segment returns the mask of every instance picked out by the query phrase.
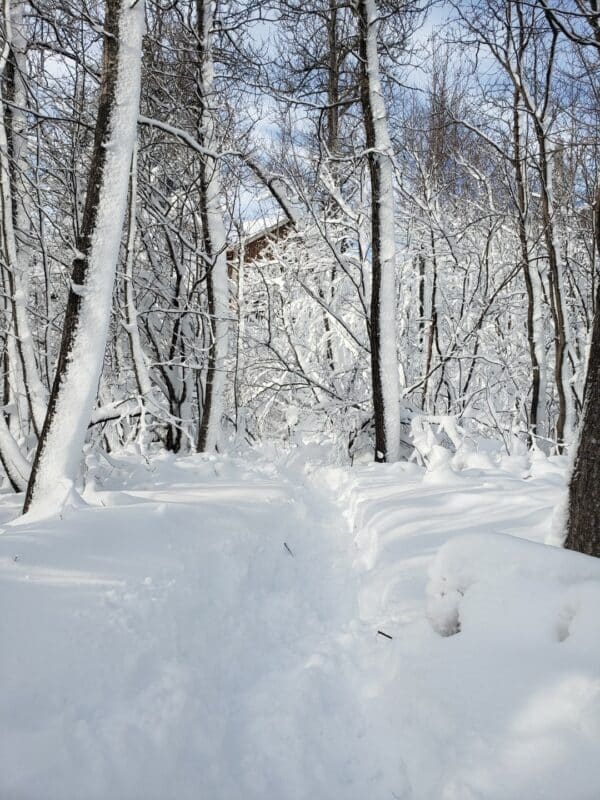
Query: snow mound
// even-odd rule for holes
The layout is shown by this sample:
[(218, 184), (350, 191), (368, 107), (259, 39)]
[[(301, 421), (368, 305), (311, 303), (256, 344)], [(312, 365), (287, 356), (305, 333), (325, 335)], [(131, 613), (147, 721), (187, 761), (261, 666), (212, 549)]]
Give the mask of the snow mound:
[(429, 571), (427, 611), (433, 628), (444, 637), (466, 630), (476, 636), (503, 636), (512, 641), (521, 637), (530, 639), (552, 636), (559, 642), (573, 636), (585, 646), (600, 639), (600, 619), (596, 611), (600, 604), (600, 561), (577, 553), (500, 534), (472, 534), (454, 538), (440, 549)]

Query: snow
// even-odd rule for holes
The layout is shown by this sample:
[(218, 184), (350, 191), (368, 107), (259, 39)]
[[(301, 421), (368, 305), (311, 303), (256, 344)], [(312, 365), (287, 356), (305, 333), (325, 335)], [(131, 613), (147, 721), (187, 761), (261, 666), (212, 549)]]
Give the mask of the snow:
[(260, 237), (276, 231), (278, 227), (286, 223), (287, 219), (279, 212), (261, 216), (254, 219), (244, 220), (242, 228), (245, 239), (245, 243), (247, 244)]
[[(570, 624), (566, 625), (565, 620), (574, 621), (580, 608), (579, 593), (583, 591), (597, 594), (596, 600), (600, 600), (600, 561), (554, 547), (516, 540), (501, 534), (472, 534), (458, 537), (441, 548), (430, 571), (430, 580), (428, 585), (429, 615), (435, 629), (444, 635), (450, 635), (473, 625), (479, 620), (485, 627), (489, 618), (499, 616), (509, 636), (514, 637), (517, 631), (529, 639), (535, 636), (538, 625), (531, 627), (525, 624), (528, 617), (539, 614), (544, 629), (553, 630), (562, 641), (570, 634)], [(499, 615), (488, 615), (487, 607), (500, 602), (504, 607)], [(506, 594), (509, 585), (516, 617), (510, 617)], [(536, 603), (540, 607), (533, 610), (529, 598), (533, 586), (537, 586)], [(584, 647), (589, 639), (595, 639), (600, 630), (585, 631)], [(474, 604), (477, 609), (477, 617), (470, 616)], [(475, 595), (478, 603), (472, 602)]]
[(0, 494), (0, 601), (2, 605), (0, 667), (0, 797), (45, 800), (212, 798), (478, 800), (588, 800), (600, 796), (600, 634), (597, 611), (600, 594), (600, 567), (597, 561), (542, 544), (551, 534), (552, 510), (563, 494), (565, 458), (512, 457), (465, 460), (461, 467), (425, 468), (409, 462), (338, 468), (325, 447), (297, 448), (284, 457), (273, 447), (243, 455), (138, 458), (129, 452), (90, 465), (83, 507), (65, 509), (60, 517), (9, 522), (19, 511), (18, 497)]

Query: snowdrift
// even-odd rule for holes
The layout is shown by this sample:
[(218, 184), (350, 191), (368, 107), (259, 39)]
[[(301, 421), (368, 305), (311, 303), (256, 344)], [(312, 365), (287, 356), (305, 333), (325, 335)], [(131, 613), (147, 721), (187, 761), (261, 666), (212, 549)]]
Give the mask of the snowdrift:
[(117, 457), (90, 472), (84, 507), (66, 509), (61, 517), (10, 525), (19, 503), (9, 496), (0, 497), (0, 641), (0, 798), (8, 800), (266, 800), (387, 800), (596, 800), (600, 795), (600, 702), (599, 569), (593, 560), (543, 546), (563, 484), (563, 462), (552, 460), (456, 471), (448, 478), (413, 464), (319, 469), (298, 452), (280, 462), (254, 453), (243, 460), (227, 456), (153, 459), (148, 464)]
[(553, 635), (559, 642), (574, 636), (586, 650), (600, 640), (600, 561), (578, 553), (502, 535), (486, 534), (480, 535), (472, 534), (453, 539), (440, 549), (429, 571), (428, 594), (428, 615), (435, 630), (446, 636), (464, 630), (477, 635), (503, 635), (509, 639), (524, 636), (534, 638)]

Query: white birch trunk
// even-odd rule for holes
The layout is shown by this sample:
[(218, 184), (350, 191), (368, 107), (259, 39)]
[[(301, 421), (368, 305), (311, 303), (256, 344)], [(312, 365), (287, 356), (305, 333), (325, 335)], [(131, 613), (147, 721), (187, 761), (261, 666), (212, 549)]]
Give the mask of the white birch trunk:
[(0, 410), (0, 461), (12, 487), (16, 491), (23, 491), (26, 489), (30, 474), (31, 466), (22, 453), (8, 426), (3, 412)]
[[(229, 300), (225, 229), (221, 204), (222, 190), (217, 159), (207, 156), (203, 166), (204, 172), (202, 209), (203, 235), (206, 256), (209, 260), (211, 295), (209, 299), (213, 338), (205, 394), (205, 403), (198, 448), (209, 453), (217, 448), (223, 413), (229, 338)], [(199, 140), (207, 150), (213, 152), (217, 151), (214, 69), (212, 54), (211, 31), (214, 23), (215, 3), (204, 0), (198, 3), (198, 13), (202, 15), (200, 26), (202, 38), (200, 45), (201, 61), (200, 68), (199, 91), (203, 105), (199, 128)]]
[[(396, 342), (396, 255), (394, 221), (394, 178), (393, 155), (381, 82), (377, 41), (378, 11), (375, 0), (359, 0), (358, 8), (363, 40), (361, 50), (366, 84), (361, 91), (371, 170), (372, 214), (372, 267), (373, 271), (371, 308), (373, 389), (376, 425), (376, 459), (390, 462), (400, 460), (400, 393), (398, 360)], [(377, 439), (385, 441), (383, 453)], [(382, 429), (378, 436), (378, 427)]]
[(17, 351), (16, 336), (12, 322), (7, 337), (8, 370), (11, 404), (14, 408), (14, 412), (10, 416), (9, 428), (16, 441), (28, 430), (28, 422), (30, 418), (30, 410), (25, 392), (25, 382), (23, 376), (23, 367)]
[(564, 274), (561, 251), (556, 235), (556, 207), (554, 193), (554, 152), (548, 152), (547, 167), (545, 175), (548, 204), (548, 215), (551, 225), (549, 235), (549, 245), (554, 252), (558, 283), (557, 292), (558, 296), (557, 301), (560, 305), (563, 322), (565, 344), (560, 371), (561, 379), (565, 394), (565, 408), (564, 441), (568, 445), (573, 441), (575, 425), (575, 407), (573, 391), (571, 385), (571, 379), (573, 375), (569, 361), (569, 355), (577, 362), (576, 355), (574, 351), (568, 308), (566, 303)]
[(134, 146), (131, 169), (129, 211), (129, 222), (124, 280), (125, 309), (126, 313), (126, 328), (129, 339), (138, 392), (144, 406), (150, 401), (152, 394), (152, 388), (147, 361), (141, 341), (137, 320), (137, 311), (133, 281), (133, 263), (135, 247), (136, 229), (137, 168), (137, 145)]
[(128, 193), (128, 183), (133, 150), (136, 137), (140, 95), (141, 49), (144, 26), (144, 0), (108, 0), (107, 5), (104, 90), (98, 115), (94, 158), (99, 157), (98, 164), (92, 164), (86, 206), (89, 223), (86, 242), (87, 251), (78, 256), (83, 279), (82, 285), (72, 285), (60, 357), (48, 411), (33, 467), (24, 510), (40, 515), (59, 512), (73, 491), (90, 418), (97, 396), (112, 305), (112, 296)]
[[(22, 366), (31, 419), (36, 436), (41, 432), (47, 404), (47, 391), (41, 380), (35, 355), (33, 339), (27, 313), (27, 248), (17, 240), (15, 225), (23, 231), (26, 225), (26, 216), (23, 203), (25, 194), (22, 185), (20, 193), (11, 183), (10, 159), (4, 100), (0, 80), (0, 180), (1, 186), (3, 247), (8, 273), (14, 329), (18, 353)], [(24, 65), (24, 40), (21, 32), (22, 18), (22, 2), (11, 3), (4, 0), (4, 17), (6, 38), (0, 59), (0, 79), (5, 75), (9, 55), (11, 51), (16, 64), (14, 80), (14, 105), (25, 107), (26, 95), (21, 75)], [(25, 159), (25, 143), (23, 135), (25, 121), (23, 112), (18, 108), (13, 107), (11, 113), (12, 156), (14, 160), (16, 179), (19, 183)], [(16, 220), (13, 216), (13, 200), (16, 208)]]
[(537, 435), (543, 439), (550, 435), (546, 405), (547, 401), (547, 365), (545, 341), (545, 330), (544, 303), (542, 285), (542, 279), (537, 266), (533, 265), (530, 271), (533, 299), (533, 335), (535, 352), (539, 371), (539, 394), (537, 406)]

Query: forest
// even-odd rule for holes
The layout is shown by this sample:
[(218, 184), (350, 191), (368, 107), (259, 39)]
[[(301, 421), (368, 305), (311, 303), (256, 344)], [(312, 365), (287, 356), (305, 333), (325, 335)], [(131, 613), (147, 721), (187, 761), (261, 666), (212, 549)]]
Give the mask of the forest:
[(0, 797), (9, 800), (187, 800), (318, 800), (399, 798), (409, 800), (593, 800), (600, 796), (600, 624), (600, 0), (3, 0), (0, 16), (0, 591), (4, 619), (0, 626), (0, 762)]

